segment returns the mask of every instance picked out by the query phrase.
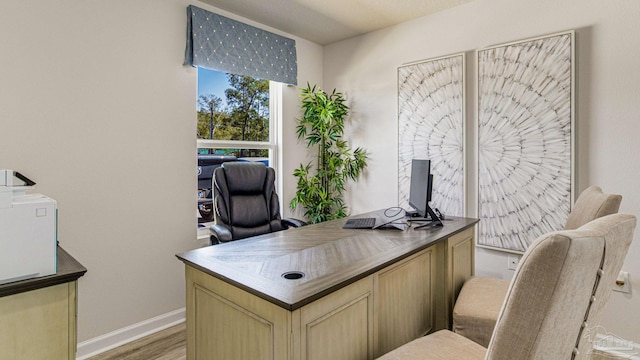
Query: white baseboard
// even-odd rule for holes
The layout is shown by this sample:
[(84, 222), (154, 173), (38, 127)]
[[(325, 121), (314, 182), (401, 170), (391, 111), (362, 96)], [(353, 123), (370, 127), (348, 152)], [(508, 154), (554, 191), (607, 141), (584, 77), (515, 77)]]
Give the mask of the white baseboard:
[(640, 344), (634, 343), (634, 342), (622, 339), (612, 334), (605, 334), (600, 333), (596, 334), (591, 355), (591, 360), (612, 360), (617, 359), (640, 360)]
[(186, 315), (185, 307), (177, 310), (157, 316), (153, 318), (128, 326), (100, 336), (78, 343), (76, 360), (84, 360), (117, 347), (181, 323), (185, 321)]

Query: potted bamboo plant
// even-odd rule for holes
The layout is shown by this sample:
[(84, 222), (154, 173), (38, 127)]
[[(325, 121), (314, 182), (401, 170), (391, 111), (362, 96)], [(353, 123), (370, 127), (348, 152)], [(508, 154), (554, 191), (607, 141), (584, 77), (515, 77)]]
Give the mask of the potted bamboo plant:
[(306, 88), (302, 89), (301, 96), (303, 115), (297, 122), (297, 136), (299, 140), (303, 139), (307, 147), (316, 151), (315, 168), (311, 161), (306, 165), (301, 164), (292, 174), (298, 179), (295, 197), (290, 201), (290, 207), (295, 210), (299, 204), (305, 211), (304, 215), (312, 224), (348, 216), (347, 209), (343, 199), (345, 184), (349, 181), (356, 181), (368, 164), (366, 150), (359, 147), (352, 151), (346, 141), (342, 139), (345, 121), (347, 117), (349, 109), (343, 94), (334, 89), (332, 93), (328, 94), (315, 86), (307, 84)]

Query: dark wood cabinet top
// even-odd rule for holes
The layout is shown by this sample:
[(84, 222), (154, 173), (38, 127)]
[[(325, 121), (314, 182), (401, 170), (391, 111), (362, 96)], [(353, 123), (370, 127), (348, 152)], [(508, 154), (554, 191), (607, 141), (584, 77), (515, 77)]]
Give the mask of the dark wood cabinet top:
[(51, 286), (74, 281), (85, 274), (87, 269), (83, 266), (74, 258), (58, 245), (57, 250), (57, 270), (56, 274), (13, 282), (0, 285), (0, 297), (2, 297)]
[[(342, 229), (346, 219), (315, 224), (189, 251), (176, 255), (184, 263), (289, 310), (294, 310), (439, 242), (476, 224), (478, 219), (452, 217), (439, 228), (408, 229), (404, 231), (394, 230), (352, 230)], [(297, 272), (305, 275), (300, 279), (288, 279), (284, 277), (296, 277)]]

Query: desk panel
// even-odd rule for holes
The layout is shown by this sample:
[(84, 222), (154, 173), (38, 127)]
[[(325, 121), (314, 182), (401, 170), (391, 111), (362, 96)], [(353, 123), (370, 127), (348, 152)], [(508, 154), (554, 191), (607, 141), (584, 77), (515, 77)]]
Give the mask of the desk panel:
[(436, 325), (434, 314), (436, 307), (435, 298), (438, 294), (436, 279), (436, 267), (438, 252), (443, 246), (436, 245), (380, 271), (375, 277), (376, 281), (376, 317), (377, 321), (376, 352), (377, 356), (381, 355), (434, 330)]

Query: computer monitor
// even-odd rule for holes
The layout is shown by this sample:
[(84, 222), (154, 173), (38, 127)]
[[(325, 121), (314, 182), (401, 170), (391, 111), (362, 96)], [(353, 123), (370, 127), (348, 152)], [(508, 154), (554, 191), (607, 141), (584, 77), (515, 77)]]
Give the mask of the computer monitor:
[(431, 208), (429, 204), (432, 196), (433, 176), (430, 172), (430, 160), (413, 159), (411, 167), (410, 187), (409, 198), (409, 204), (415, 211), (415, 215), (424, 218), (424, 220), (429, 221), (429, 223), (415, 227), (418, 228), (428, 226), (443, 226), (441, 221)]

